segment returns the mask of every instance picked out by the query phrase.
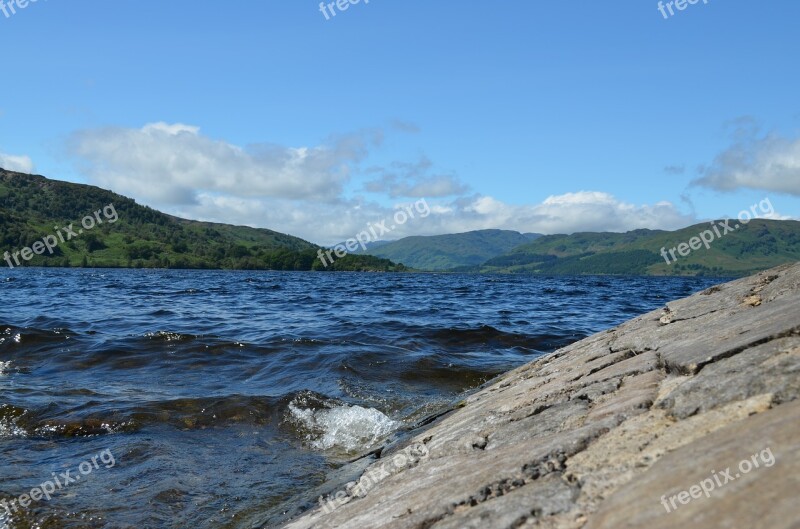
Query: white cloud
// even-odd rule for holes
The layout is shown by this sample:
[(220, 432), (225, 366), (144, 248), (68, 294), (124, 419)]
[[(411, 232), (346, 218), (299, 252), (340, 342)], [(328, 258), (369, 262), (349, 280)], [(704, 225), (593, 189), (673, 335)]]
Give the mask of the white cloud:
[(773, 212), (774, 213), (758, 214), (758, 218), (773, 220), (798, 220), (793, 217), (788, 215), (783, 215), (779, 213)]
[(447, 174), (428, 174), (433, 166), (431, 160), (423, 156), (416, 162), (411, 163), (394, 161), (388, 168), (379, 167), (367, 169), (368, 173), (380, 175), (378, 177), (365, 183), (364, 190), (373, 193), (384, 193), (393, 198), (406, 197), (443, 197), (460, 195), (468, 191), (468, 187), (459, 180), (455, 175)]
[(178, 123), (170, 124), (161, 122), (146, 125), (140, 129), (111, 128), (79, 131), (69, 137), (68, 151), (78, 159), (84, 172), (97, 183), (140, 199), (164, 205), (184, 205), (197, 203), (199, 193), (206, 192), (226, 194), (235, 197), (272, 197), (298, 199), (333, 200), (341, 194), (343, 183), (348, 180), (352, 166), (364, 158), (371, 143), (381, 143), (381, 133), (372, 131), (331, 138), (326, 144), (312, 147), (288, 147), (266, 144), (242, 147), (201, 135), (198, 127)]
[(671, 175), (683, 175), (686, 171), (685, 165), (668, 165), (663, 168), (664, 172)]
[(680, 213), (674, 205), (668, 202), (661, 202), (654, 205), (635, 205), (623, 202), (608, 193), (589, 191), (582, 191), (549, 197), (541, 203), (529, 205), (510, 205), (487, 196), (479, 196), (467, 201), (457, 201), (449, 213), (443, 217), (448, 220), (443, 224), (452, 230), (457, 227), (462, 231), (473, 229), (498, 228), (549, 234), (558, 233), (572, 233), (582, 231), (607, 231), (622, 232), (640, 228), (661, 229), (674, 229), (686, 226), (696, 219)]
[(786, 138), (774, 133), (759, 137), (757, 128), (747, 121), (736, 131), (734, 143), (727, 149), (715, 157), (711, 166), (702, 170), (702, 176), (693, 183), (722, 191), (731, 191), (741, 188), (748, 188), (800, 195), (800, 138)]
[[(572, 233), (578, 231), (626, 231), (639, 228), (664, 229), (675, 229), (686, 226), (696, 221), (693, 217), (681, 214), (670, 202), (639, 206), (625, 203), (608, 194), (600, 192), (580, 192), (550, 197), (541, 203), (530, 205), (510, 205), (489, 196), (464, 197), (451, 201), (441, 201), (425, 198), (432, 213), (425, 218), (415, 217), (382, 238), (395, 239), (410, 235), (431, 235), (494, 228), (543, 233)], [(171, 209), (170, 213), (188, 218), (263, 227), (298, 236), (319, 244), (332, 244), (354, 236), (369, 225), (387, 220), (386, 226), (391, 226), (394, 209), (358, 199), (343, 200), (330, 204), (280, 199), (253, 199), (201, 194), (197, 204)], [(411, 204), (416, 201), (400, 201), (396, 205)]]
[(544, 233), (570, 233), (578, 231), (624, 231), (640, 228), (676, 229), (694, 222), (694, 217), (681, 214), (672, 203), (663, 202), (650, 205), (632, 205), (600, 191), (583, 191), (552, 196), (538, 204), (512, 205), (490, 196), (478, 194), (466, 195), (468, 189), (456, 176), (433, 172), (434, 163), (425, 156), (414, 162), (395, 162), (386, 167), (376, 167), (366, 170), (368, 198), (345, 194), (346, 183), (353, 187), (351, 179), (374, 146), (382, 141), (381, 131), (369, 131), (334, 137), (319, 146), (288, 147), (273, 145), (240, 146), (203, 136), (197, 126), (158, 122), (136, 129), (115, 128), (79, 131), (70, 137), (67, 147), (83, 166), (86, 175), (96, 183), (170, 214), (192, 219), (262, 227), (301, 237), (319, 244), (331, 244), (350, 238), (370, 225), (393, 218), (394, 206), (424, 198), (432, 211), (429, 216), (408, 221), (383, 238), (395, 239), (410, 235), (429, 235), (495, 228)]
[(396, 119), (392, 121), (392, 127), (396, 130), (410, 134), (415, 134), (419, 133), (421, 129), (418, 125), (414, 123)]
[(193, 135), (199, 135), (200, 128), (195, 126), (191, 126), (179, 123), (175, 124), (168, 124), (164, 122), (157, 122), (155, 123), (147, 124), (141, 130), (146, 133), (161, 132), (174, 136), (176, 136), (182, 133), (187, 133)]
[(0, 167), (10, 171), (25, 173), (32, 173), (34, 169), (34, 165), (32, 159), (25, 155), (11, 155), (0, 152)]

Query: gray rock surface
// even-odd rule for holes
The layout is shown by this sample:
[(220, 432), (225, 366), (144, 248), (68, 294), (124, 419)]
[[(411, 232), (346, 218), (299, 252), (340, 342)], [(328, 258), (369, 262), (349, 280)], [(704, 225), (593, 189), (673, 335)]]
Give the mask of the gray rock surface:
[(436, 421), (401, 446), (386, 448), (363, 475), (381, 476), (362, 488), (348, 487), (333, 507), (312, 510), (288, 523), (287, 528), (406, 528), (425, 529), (690, 527), (800, 528), (800, 515), (800, 423), (800, 264), (789, 265), (710, 289), (596, 335), (507, 373), (466, 400), (462, 407)]

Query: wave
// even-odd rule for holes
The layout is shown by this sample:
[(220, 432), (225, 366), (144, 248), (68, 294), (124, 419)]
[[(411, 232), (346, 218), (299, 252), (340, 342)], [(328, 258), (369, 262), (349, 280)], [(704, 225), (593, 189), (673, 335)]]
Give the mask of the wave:
[[(51, 406), (39, 410), (23, 408), (12, 404), (0, 404), (0, 438), (36, 438), (45, 439), (87, 437), (138, 432), (150, 428), (166, 427), (178, 430), (199, 430), (243, 425), (279, 429), (301, 444), (320, 451), (331, 450), (352, 453), (368, 450), (403, 426), (403, 422), (391, 418), (378, 409), (350, 403), (305, 390), (281, 397), (231, 395), (219, 397), (178, 399), (154, 402), (91, 413), (81, 416), (79, 411), (56, 410)], [(92, 401), (97, 407), (101, 403)]]
[(96, 417), (88, 417), (81, 419), (47, 419), (43, 417), (53, 410), (32, 410), (9, 404), (0, 404), (0, 438), (38, 438), (83, 437), (111, 434), (135, 429), (130, 422), (118, 421)]
[(550, 350), (574, 341), (573, 335), (565, 334), (546, 334), (530, 335), (503, 331), (488, 325), (483, 325), (479, 327), (467, 328), (440, 328), (428, 329), (416, 335), (421, 339), (426, 339), (434, 342), (448, 349), (455, 349), (478, 345), (486, 347), (519, 348), (534, 350)]
[(369, 449), (401, 427), (404, 423), (391, 419), (378, 409), (346, 404), (335, 400), (323, 398), (312, 392), (303, 392), (292, 399), (288, 406), (287, 422), (295, 427), (298, 434), (312, 447), (319, 450), (339, 449), (348, 452), (356, 452)]

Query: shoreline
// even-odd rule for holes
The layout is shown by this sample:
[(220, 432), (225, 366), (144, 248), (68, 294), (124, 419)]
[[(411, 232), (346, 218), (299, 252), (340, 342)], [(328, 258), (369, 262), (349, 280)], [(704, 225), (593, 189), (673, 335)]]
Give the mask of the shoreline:
[[(213, 272), (268, 272), (342, 274), (376, 274), (433, 275), (497, 276), (503, 277), (567, 278), (571, 277), (626, 278), (665, 278), (688, 279), (718, 279), (726, 282), (744, 278), (750, 275), (738, 276), (724, 275), (720, 276), (696, 274), (695, 275), (659, 274), (642, 275), (638, 274), (547, 274), (500, 272), (478, 272), (423, 270), (333, 270), (288, 270), (266, 269), (224, 268), (181, 268), (110, 266), (54, 266), (27, 265), (11, 268), (6, 267), (2, 269), (15, 270), (19, 269), (50, 270), (137, 270), (160, 271), (190, 271)], [(765, 272), (760, 269), (756, 274)]]
[[(335, 509), (316, 506), (284, 525), (288, 529), (350, 527), (443, 529), (526, 528), (673, 527), (700, 521), (709, 526), (790, 527), (797, 514), (792, 495), (800, 477), (800, 266), (794, 263), (713, 287), (575, 343), (497, 377), (466, 399), (462, 406), (437, 418), (402, 442), (357, 460), (350, 469), (353, 479), (336, 498)], [(697, 488), (719, 470), (742, 464), (747, 456), (762, 466), (696, 498)], [(404, 465), (385, 470), (385, 463), (411, 445), (425, 447)], [(768, 450), (775, 457), (769, 467), (755, 456)], [(357, 487), (368, 476), (375, 476), (382, 464), (381, 479), (369, 481), (370, 487)]]

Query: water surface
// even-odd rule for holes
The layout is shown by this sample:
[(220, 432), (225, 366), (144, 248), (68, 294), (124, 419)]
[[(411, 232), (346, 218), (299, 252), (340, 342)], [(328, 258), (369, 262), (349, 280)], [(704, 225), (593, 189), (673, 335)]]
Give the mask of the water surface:
[[(494, 376), (555, 349), (719, 282), (713, 279), (652, 278), (489, 276), (470, 275), (23, 269), (5, 272), (0, 278), (3, 298), (0, 324), (0, 499), (9, 502), (70, 468), (81, 479), (10, 515), (0, 506), (0, 528), (243, 528), (275, 526), (289, 507), (301, 503), (340, 466), (450, 406), (468, 392)], [(96, 464), (86, 476), (74, 469), (102, 453), (113, 455), (114, 465)]]

